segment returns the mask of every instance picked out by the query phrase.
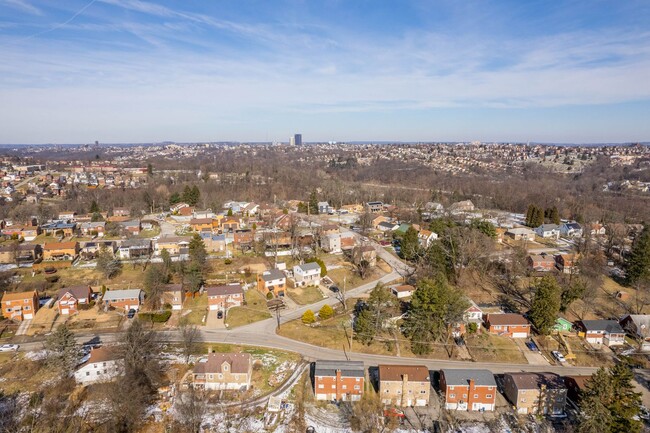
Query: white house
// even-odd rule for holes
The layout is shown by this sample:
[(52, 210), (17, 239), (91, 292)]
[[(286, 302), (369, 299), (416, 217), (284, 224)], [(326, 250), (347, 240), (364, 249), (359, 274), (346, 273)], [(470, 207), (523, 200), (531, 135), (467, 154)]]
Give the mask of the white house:
[(327, 252), (333, 254), (339, 253), (342, 251), (341, 246), (341, 233), (330, 234), (325, 236), (321, 238), (321, 247)]
[(94, 383), (110, 381), (121, 374), (122, 361), (115, 352), (106, 347), (91, 349), (90, 353), (83, 358), (81, 363), (74, 373), (75, 380), (83, 385), (88, 385)]
[(318, 263), (313, 262), (311, 263), (306, 263), (301, 265), (297, 265), (293, 267), (293, 272), (295, 284), (296, 287), (307, 286), (316, 286), (320, 285), (320, 276), (321, 268)]
[(527, 228), (523, 227), (517, 227), (506, 230), (506, 235), (515, 240), (519, 240), (534, 241), (535, 239), (535, 232)]
[(480, 328), (483, 321), (483, 312), (474, 301), (470, 300), (470, 305), (465, 311), (463, 315), (463, 319), (465, 323), (469, 324), (470, 323), (476, 323), (478, 328)]
[(139, 289), (128, 289), (124, 290), (110, 290), (105, 292), (102, 298), (104, 305), (123, 309), (127, 311), (131, 309), (138, 310), (144, 299), (144, 292)]
[(564, 223), (560, 226), (560, 235), (568, 237), (581, 237), (583, 234), (583, 230), (581, 225), (576, 222), (570, 222)]
[(398, 286), (393, 286), (389, 289), (391, 289), (391, 293), (399, 299), (410, 297), (412, 296), (416, 288), (410, 285), (396, 285)]
[(438, 238), (437, 234), (433, 232), (428, 230), (423, 229), (419, 231), (418, 235), (418, 239), (419, 245), (425, 249), (429, 247), (432, 241)]
[(538, 227), (534, 229), (535, 233), (539, 236), (543, 238), (551, 238), (558, 239), (560, 234), (560, 227), (555, 224), (543, 224)]

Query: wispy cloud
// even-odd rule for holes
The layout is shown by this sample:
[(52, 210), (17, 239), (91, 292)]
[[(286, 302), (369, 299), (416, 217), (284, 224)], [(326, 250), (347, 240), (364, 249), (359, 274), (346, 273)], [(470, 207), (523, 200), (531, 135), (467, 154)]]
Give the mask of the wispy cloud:
[(4, 4), (8, 6), (27, 13), (29, 14), (41, 16), (43, 15), (43, 11), (25, 0), (0, 0), (0, 4)]

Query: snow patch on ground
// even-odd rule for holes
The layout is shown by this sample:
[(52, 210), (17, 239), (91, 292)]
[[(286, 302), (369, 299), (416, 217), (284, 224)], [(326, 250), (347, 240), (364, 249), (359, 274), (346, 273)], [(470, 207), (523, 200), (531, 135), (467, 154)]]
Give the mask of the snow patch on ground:
[(39, 361), (45, 359), (47, 356), (47, 351), (45, 350), (42, 350), (38, 351), (26, 352), (24, 356), (28, 359), (32, 361)]

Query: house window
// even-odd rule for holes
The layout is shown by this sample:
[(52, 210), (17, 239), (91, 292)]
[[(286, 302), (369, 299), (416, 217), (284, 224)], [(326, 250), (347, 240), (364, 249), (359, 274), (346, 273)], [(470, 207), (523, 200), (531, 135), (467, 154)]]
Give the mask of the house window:
[(324, 385), (323, 384), (319, 384), (318, 387), (319, 389), (323, 389), (324, 387)]
[(478, 398), (478, 394), (474, 394), (474, 398), (477, 399)]
[(224, 365), (224, 371), (228, 371), (228, 365)]
[(387, 389), (386, 388), (385, 393), (389, 393), (389, 390)]
[(29, 310), (32, 308), (30, 306), (26, 306), (25, 305), (24, 310)]
[(213, 374), (209, 374), (208, 377), (209, 379), (213, 379)]
[(354, 388), (355, 390), (359, 390), (360, 388), (360, 386), (359, 385), (355, 385)]
[(467, 398), (467, 394), (463, 394), (463, 396), (462, 394), (463, 398)]
[(454, 399), (456, 397), (455, 394), (449, 394), (449, 398), (452, 399)]
[(422, 390), (421, 389), (420, 394), (426, 394), (426, 390)]
[(347, 389), (347, 385), (342, 385), (342, 389)]
[(90, 372), (87, 371), (86, 374), (86, 376), (90, 376)]
[(399, 396), (401, 394), (401, 390), (398, 390), (397, 393)]
[(486, 394), (486, 398), (489, 399), (493, 398), (492, 397), (492, 394)]
[(493, 388), (494, 387), (490, 386), (488, 388), (489, 391), (493, 390)]
[(335, 385), (331, 385), (331, 388), (334, 389), (337, 387)]
[(448, 386), (449, 390), (454, 390), (454, 386), (449, 386), (449, 388)]
[(219, 373), (218, 375), (218, 379), (223, 379), (223, 374)]

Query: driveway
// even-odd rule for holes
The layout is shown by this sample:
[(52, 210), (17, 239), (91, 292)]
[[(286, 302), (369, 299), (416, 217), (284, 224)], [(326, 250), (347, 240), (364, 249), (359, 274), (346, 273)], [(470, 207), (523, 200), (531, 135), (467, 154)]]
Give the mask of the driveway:
[(520, 350), (524, 355), (529, 365), (550, 365), (546, 358), (545, 358), (541, 352), (536, 351), (532, 351), (527, 347), (525, 343), (528, 340), (524, 339), (519, 338), (513, 339), (515, 343)]
[(225, 320), (217, 317), (217, 310), (209, 310), (207, 316), (206, 322), (205, 329), (209, 329), (213, 330), (218, 329), (226, 329), (225, 324)]

